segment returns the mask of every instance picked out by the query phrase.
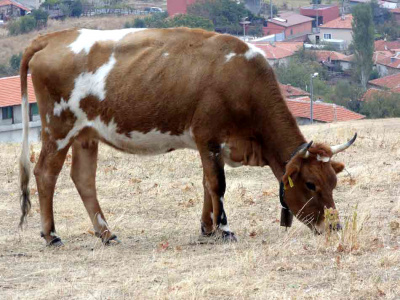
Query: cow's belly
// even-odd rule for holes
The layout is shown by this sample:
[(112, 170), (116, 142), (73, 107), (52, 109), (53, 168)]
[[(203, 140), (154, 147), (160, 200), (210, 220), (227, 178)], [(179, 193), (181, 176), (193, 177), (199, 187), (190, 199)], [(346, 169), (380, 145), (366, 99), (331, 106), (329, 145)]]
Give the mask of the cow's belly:
[(173, 135), (169, 132), (160, 132), (157, 128), (145, 133), (137, 131), (132, 131), (126, 134), (117, 133), (115, 123), (111, 122), (107, 127), (104, 123), (96, 121), (88, 125), (91, 126), (97, 131), (101, 139), (119, 149), (133, 154), (154, 155), (165, 153), (178, 149), (186, 148), (197, 149), (193, 136), (190, 130), (185, 131), (179, 135)]

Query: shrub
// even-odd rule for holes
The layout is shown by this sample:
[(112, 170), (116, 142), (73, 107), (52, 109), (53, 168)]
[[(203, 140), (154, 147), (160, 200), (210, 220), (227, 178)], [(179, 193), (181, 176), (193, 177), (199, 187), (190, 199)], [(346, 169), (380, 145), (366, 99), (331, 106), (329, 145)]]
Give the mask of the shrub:
[(18, 53), (20, 54), (14, 54), (10, 59), (10, 66), (13, 71), (19, 71), (21, 61), (22, 57), (22, 53)]
[(10, 23), (8, 27), (9, 33), (11, 35), (17, 35), (27, 33), (35, 29), (36, 27), (36, 22), (35, 18), (31, 15), (28, 15), (11, 22)]

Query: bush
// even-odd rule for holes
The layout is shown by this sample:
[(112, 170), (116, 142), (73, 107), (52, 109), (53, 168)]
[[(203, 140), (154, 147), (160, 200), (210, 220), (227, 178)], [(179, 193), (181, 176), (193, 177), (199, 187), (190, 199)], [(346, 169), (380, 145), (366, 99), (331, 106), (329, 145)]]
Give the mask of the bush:
[(10, 23), (8, 27), (9, 33), (11, 35), (17, 35), (27, 33), (34, 30), (36, 27), (36, 22), (35, 18), (31, 15), (28, 15), (11, 22)]
[(75, 17), (80, 17), (82, 13), (83, 9), (82, 2), (80, 0), (77, 0), (73, 1), (70, 7), (70, 16)]
[(20, 54), (14, 54), (10, 59), (10, 66), (13, 71), (19, 71), (21, 61), (22, 57), (22, 53), (18, 53)]
[(377, 94), (371, 101), (364, 103), (361, 109), (361, 113), (365, 114), (369, 118), (383, 118), (400, 117), (400, 94), (393, 93), (388, 95), (381, 94)]

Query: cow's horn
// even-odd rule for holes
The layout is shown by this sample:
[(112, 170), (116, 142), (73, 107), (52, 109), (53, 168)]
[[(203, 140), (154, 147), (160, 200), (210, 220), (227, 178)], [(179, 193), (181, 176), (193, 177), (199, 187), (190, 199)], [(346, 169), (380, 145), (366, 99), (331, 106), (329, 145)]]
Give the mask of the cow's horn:
[(352, 139), (345, 143), (341, 145), (331, 146), (331, 150), (333, 155), (334, 155), (345, 150), (351, 146), (355, 141), (357, 137), (357, 133), (355, 133), (354, 137)]
[(312, 140), (311, 142), (310, 142), (303, 148), (298, 152), (299, 155), (305, 157), (303, 158), (308, 158), (309, 156), (309, 152), (308, 150), (311, 146), (313, 142)]

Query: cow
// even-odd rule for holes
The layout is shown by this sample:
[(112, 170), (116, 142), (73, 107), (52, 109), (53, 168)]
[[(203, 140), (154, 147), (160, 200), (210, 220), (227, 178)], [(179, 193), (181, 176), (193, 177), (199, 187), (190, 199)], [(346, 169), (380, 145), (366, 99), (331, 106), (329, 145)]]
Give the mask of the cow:
[(224, 207), (225, 180), (224, 165), (237, 166), (269, 166), (285, 191), (281, 201), (297, 218), (317, 233), (324, 230), (324, 208), (335, 208), (332, 192), (337, 182), (336, 174), (344, 170), (344, 164), (331, 160), (333, 155), (348, 148), (355, 140), (333, 147), (320, 143), (307, 143), (285, 102), (273, 71), (261, 50), (232, 36), (198, 29), (177, 28), (173, 29), (127, 29), (102, 31), (83, 29), (70, 29), (37, 37), (25, 50), (20, 67), (23, 121), (23, 139), (20, 163), (21, 213), (20, 226), (24, 222), (31, 206), (28, 187), (30, 175), (28, 125), (27, 75), (30, 71), (38, 104), (42, 127), (41, 135), (42, 145), (40, 155), (34, 170), (39, 198), (42, 233), (47, 245), (59, 246), (63, 243), (56, 233), (53, 212), (54, 188), (68, 151), (72, 148), (71, 176), (94, 227), (96, 235), (106, 244), (117, 240), (108, 225), (97, 198), (95, 182), (99, 142), (103, 142), (121, 151), (142, 155), (161, 154), (184, 148), (194, 149), (199, 152), (203, 169), (204, 202), (201, 218), (201, 234), (205, 237), (219, 238), (225, 241), (236, 241), (236, 235), (230, 230)]

